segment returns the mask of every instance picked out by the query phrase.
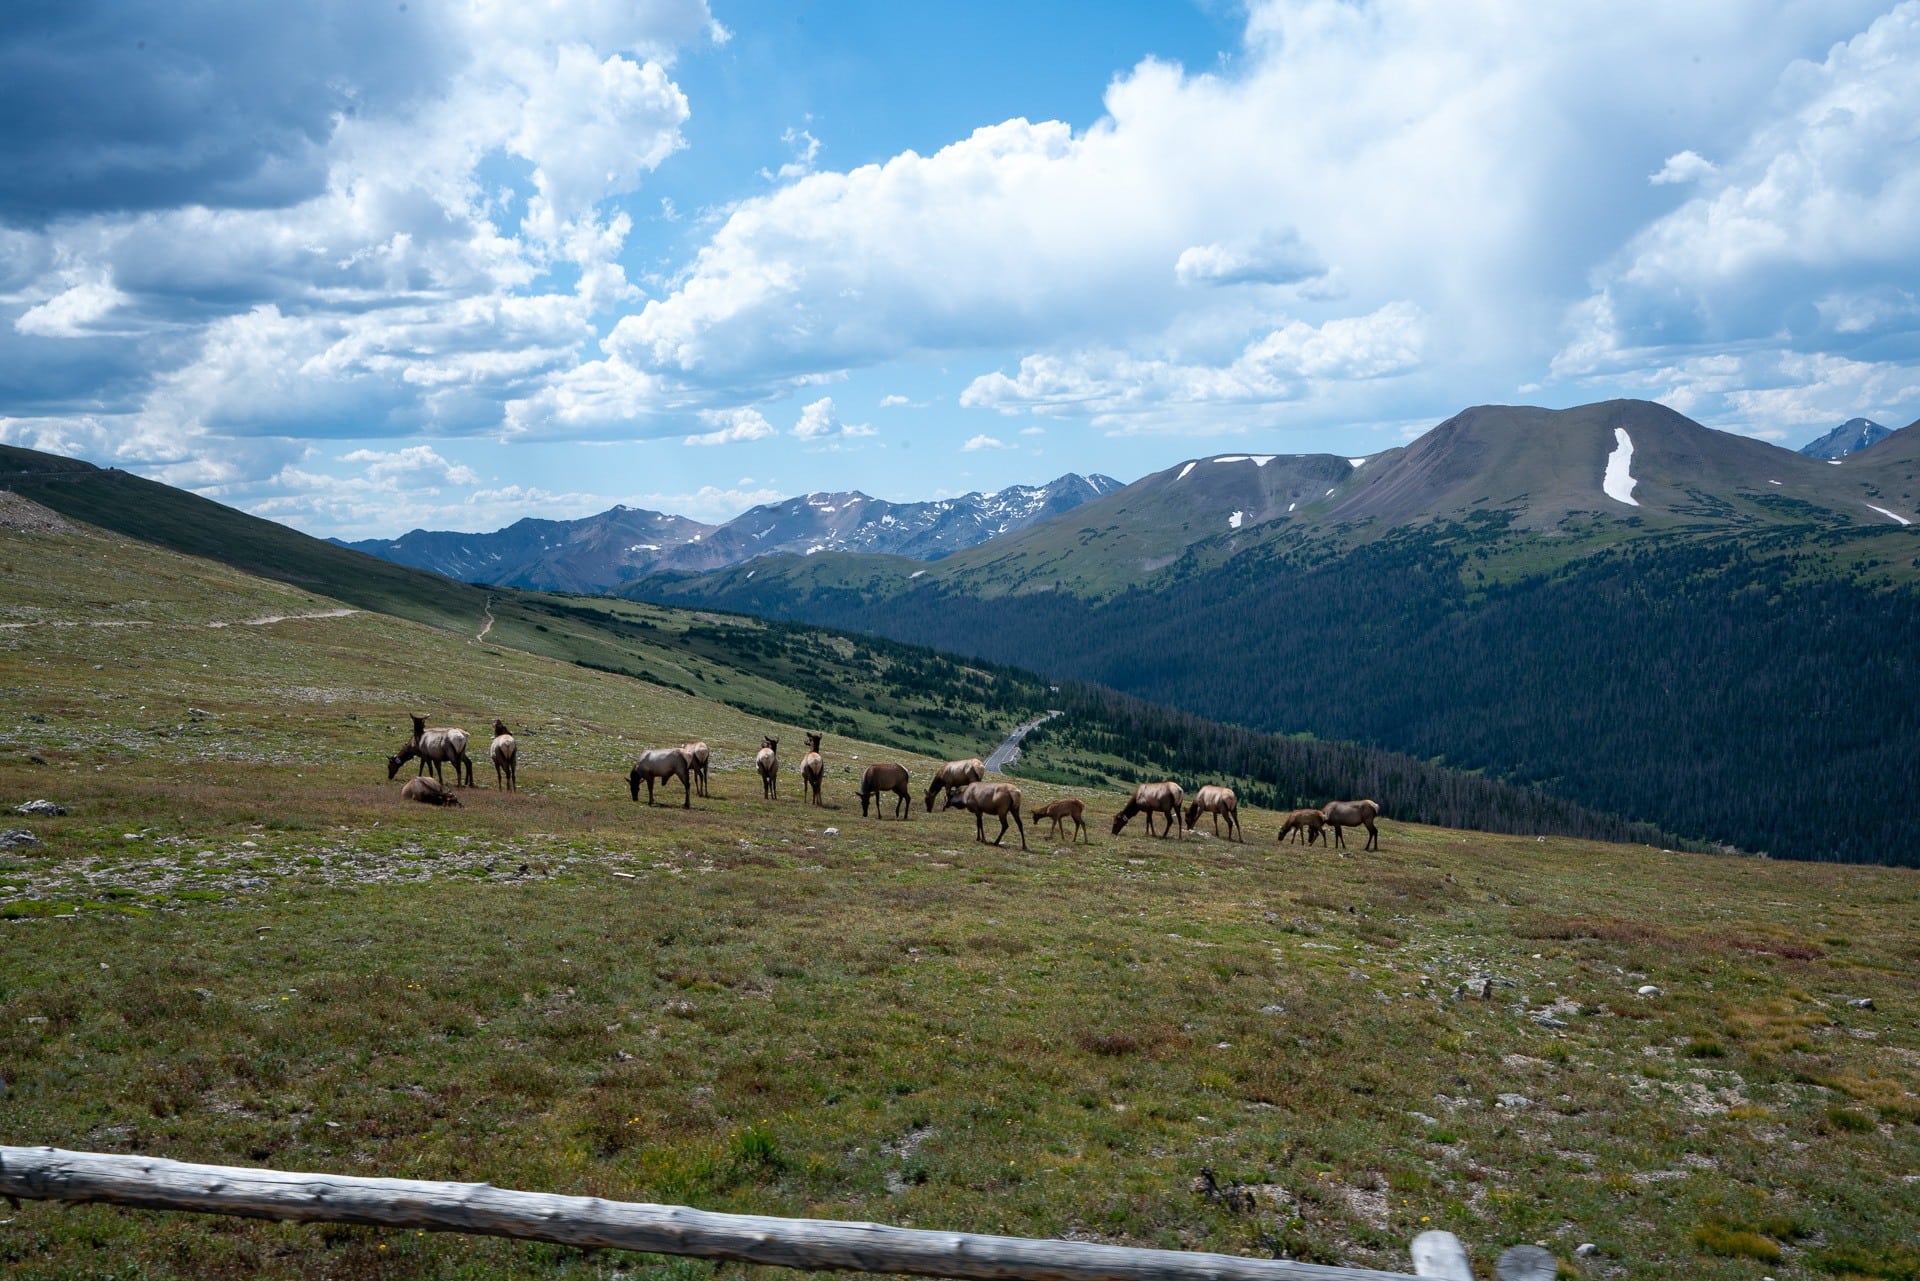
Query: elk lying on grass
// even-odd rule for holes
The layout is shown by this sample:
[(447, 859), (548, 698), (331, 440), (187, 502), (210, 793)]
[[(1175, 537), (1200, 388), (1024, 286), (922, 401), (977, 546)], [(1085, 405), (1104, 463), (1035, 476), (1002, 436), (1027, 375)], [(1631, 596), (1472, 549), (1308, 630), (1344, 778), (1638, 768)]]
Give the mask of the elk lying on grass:
[(878, 764), (868, 766), (863, 772), (859, 792), (862, 814), (867, 816), (870, 799), (872, 801), (874, 817), (881, 817), (881, 803), (878, 798), (881, 793), (891, 792), (896, 795), (896, 818), (908, 817), (910, 809), (909, 775), (905, 768), (897, 764)]
[(1020, 790), (1011, 784), (1001, 783), (973, 782), (961, 789), (955, 788), (948, 791), (943, 809), (963, 807), (974, 815), (976, 822), (976, 840), (985, 844), (984, 817), (990, 813), (1000, 819), (1001, 829), (991, 844), (1000, 845), (1010, 821), (1018, 827), (1022, 849), (1027, 850), (1020, 810), (1022, 798)]
[(809, 733), (804, 736), (807, 744), (807, 751), (801, 763), (800, 770), (803, 786), (803, 796), (810, 798), (812, 804), (822, 807), (821, 787), (824, 771), (824, 763), (820, 751), (822, 736), (817, 733)]
[(401, 794), (403, 798), (425, 804), (449, 806), (459, 806), (461, 802), (452, 790), (436, 780), (418, 776), (403, 786)]
[(767, 736), (763, 741), (763, 746), (756, 755), (755, 764), (763, 783), (763, 799), (777, 799), (777, 775), (778, 771), (777, 750), (777, 740)]
[(418, 758), (417, 777), (430, 765), (434, 768), (436, 781), (444, 782), (443, 764), (451, 762), (455, 767), (455, 785), (474, 786), (473, 767), (467, 752), (469, 737), (465, 730), (457, 728), (428, 728), (423, 717), (414, 715), (412, 735), (396, 754), (388, 758), (389, 780), (393, 779), (406, 761)]
[(685, 793), (683, 808), (690, 808), (691, 789), (689, 764), (684, 752), (677, 747), (644, 751), (636, 760), (629, 774), (630, 793), (634, 802), (638, 801), (640, 783), (644, 779), (647, 785), (649, 806), (654, 805), (654, 785), (656, 780), (677, 779), (682, 782)]
[(933, 812), (935, 797), (942, 792), (961, 788), (983, 779), (985, 774), (984, 762), (977, 758), (947, 762), (936, 772), (925, 794), (925, 805), (928, 812)]
[(1325, 823), (1324, 817), (1319, 809), (1302, 809), (1289, 812), (1279, 831), (1277, 839), (1283, 843), (1291, 836), (1296, 840), (1309, 845), (1315, 843), (1320, 836)]
[(1180, 809), (1185, 796), (1178, 784), (1170, 781), (1139, 784), (1125, 807), (1114, 818), (1112, 828), (1113, 835), (1119, 835), (1131, 817), (1145, 811), (1148, 834), (1153, 835), (1152, 814), (1159, 813), (1166, 818), (1166, 828), (1159, 834), (1165, 838), (1181, 820)]
[(496, 719), (494, 726), (494, 735), (489, 748), (489, 756), (496, 771), (496, 788), (512, 791), (516, 790), (517, 742), (502, 720)]
[(1321, 812), (1325, 824), (1333, 829), (1333, 843), (1341, 848), (1345, 846), (1343, 828), (1349, 826), (1364, 826), (1370, 835), (1364, 849), (1378, 850), (1378, 832), (1374, 822), (1381, 812), (1378, 804), (1369, 798), (1355, 801), (1338, 801), (1329, 803)]
[(1050, 839), (1056, 839), (1063, 833), (1063, 821), (1069, 819), (1074, 823), (1075, 833), (1072, 843), (1077, 843), (1084, 835), (1090, 845), (1090, 835), (1083, 819), (1085, 804), (1081, 800), (1073, 798), (1062, 798), (1034, 808), (1029, 818), (1037, 824), (1044, 820), (1052, 820)]
[(1195, 828), (1198, 815), (1205, 811), (1213, 816), (1214, 832), (1218, 837), (1220, 817), (1225, 816), (1228, 824), (1228, 838), (1245, 842), (1237, 813), (1237, 795), (1229, 788), (1207, 784), (1201, 788), (1187, 809), (1185, 817), (1186, 827), (1190, 830)]

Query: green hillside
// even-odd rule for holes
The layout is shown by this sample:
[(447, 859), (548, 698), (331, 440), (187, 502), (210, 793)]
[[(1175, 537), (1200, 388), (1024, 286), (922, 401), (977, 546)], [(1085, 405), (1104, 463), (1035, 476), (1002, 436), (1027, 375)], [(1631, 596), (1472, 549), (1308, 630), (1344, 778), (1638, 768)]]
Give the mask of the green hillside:
[(1912, 697), (1920, 619), (1920, 530), (1830, 523), (1577, 542), (1512, 529), (1506, 514), (1488, 513), (1469, 522), (1404, 528), (1347, 549), (1286, 537), (1200, 543), (1155, 579), (1100, 600), (1036, 589), (1017, 595), (975, 593), (967, 581), (919, 582), (887, 598), (860, 584), (856, 562), (798, 567), (763, 562), (750, 581), (739, 572), (649, 587), (654, 596), (958, 648), (995, 661), (1043, 662), (1051, 678), (1090, 681), (1209, 718), (1269, 732), (1355, 741), (1504, 778), (1699, 840), (1785, 857), (1920, 864), (1920, 845), (1903, 806), (1920, 782), (1920, 706)]
[[(1615, 1277), (1899, 1276), (1915, 1267), (1904, 1177), (1920, 1158), (1920, 1101), (1910, 1085), (1920, 1007), (1913, 873), (1713, 857), (1555, 837), (1499, 836), (1387, 820), (1378, 853), (1274, 844), (1272, 811), (1248, 813), (1249, 843), (1094, 833), (1093, 845), (978, 846), (962, 814), (862, 819), (852, 771), (878, 753), (924, 771), (931, 758), (830, 732), (825, 809), (762, 797), (748, 761), (761, 736), (803, 727), (647, 682), (413, 622), (0, 502), (0, 797), (57, 801), (64, 816), (8, 816), (35, 839), (0, 851), (0, 1055), (5, 1141), (297, 1170), (460, 1180), (557, 1193), (1401, 1268), (1411, 1236), (1430, 1226), (1458, 1232), (1483, 1262), (1514, 1242), (1544, 1240), (1570, 1270), (1579, 1242)], [(286, 1225), (27, 1202), (9, 1209), (0, 1266), (8, 1277), (706, 1279), (732, 1267), (451, 1235)], [(521, 739), (520, 791), (474, 788), (449, 811), (402, 803), (382, 764), (414, 709), (476, 729), (500, 714)], [(799, 666), (798, 629), (637, 610), (623, 662), (748, 682), (803, 706), (771, 673)], [(713, 797), (651, 808), (629, 801), (622, 770), (636, 747), (699, 736), (714, 746)], [(1118, 705), (1088, 760), (1138, 739), (1227, 761), (1244, 740), (1155, 710)], [(555, 600), (542, 640), (586, 645), (590, 621)], [(762, 639), (737, 665), (697, 653), (737, 626)], [(1074, 785), (1100, 817), (1120, 802), (1117, 787)], [(874, 677), (919, 659), (875, 646)], [(983, 699), (1002, 674), (984, 666), (961, 675)], [(873, 715), (853, 696), (827, 714)]]
[[(422, 661), (450, 662), (477, 646), (488, 652), (524, 651), (646, 681), (786, 724), (788, 746), (799, 746), (799, 726), (949, 759), (987, 755), (1009, 729), (1059, 702), (1045, 680), (1016, 666), (960, 661), (925, 648), (824, 633), (817, 628), (616, 600), (470, 587), (312, 539), (189, 494), (112, 472), (14, 451), (2, 478), (49, 499), (76, 520), (109, 511), (122, 533), (270, 577), (361, 608), (447, 629), (420, 646)], [(1212, 731), (1190, 725), (1144, 743), (1117, 731), (1100, 699), (1081, 700), (1072, 728), (1041, 736), (1021, 768), (1031, 777), (1092, 786), (1125, 785), (1170, 773), (1239, 787), (1250, 802), (1282, 808), (1326, 802), (1366, 786), (1395, 817), (1458, 826), (1672, 843), (1659, 829), (1504, 783), (1385, 753), (1253, 736), (1230, 749), (1238, 764), (1229, 769)]]

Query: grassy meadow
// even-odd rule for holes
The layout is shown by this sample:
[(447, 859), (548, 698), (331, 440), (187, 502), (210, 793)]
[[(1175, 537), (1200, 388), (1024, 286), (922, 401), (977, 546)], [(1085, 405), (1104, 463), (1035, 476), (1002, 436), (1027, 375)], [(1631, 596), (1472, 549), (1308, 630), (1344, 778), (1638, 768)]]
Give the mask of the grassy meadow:
[[(1382, 823), (1382, 850), (1277, 845), (1271, 813), (1246, 815), (1248, 844), (1106, 829), (1118, 793), (1086, 793), (1095, 812), (1093, 845), (980, 846), (959, 813), (863, 820), (853, 776), (863, 762), (899, 758), (923, 778), (928, 759), (829, 734), (826, 809), (800, 803), (799, 731), (682, 691), (341, 605), (317, 595), (88, 530), (0, 530), (0, 791), (7, 825), (40, 843), (0, 851), (0, 1141), (364, 1175), (487, 1181), (505, 1188), (1393, 1267), (1416, 1232), (1438, 1226), (1458, 1233), (1483, 1266), (1518, 1242), (1548, 1245), (1569, 1277), (1920, 1277), (1920, 878), (1914, 872), (1725, 858)], [(31, 1202), (3, 1211), (0, 1268), (9, 1277), (699, 1277), (754, 1269), (451, 1235), (286, 1225)], [(406, 737), (408, 712), (479, 732), (501, 715), (521, 739), (520, 792), (493, 791), (491, 769), (447, 811), (402, 803), (383, 758)], [(629, 802), (624, 773), (637, 748), (704, 737), (715, 749), (712, 797), (686, 809)], [(782, 738), (781, 799), (762, 800), (749, 758), (765, 732)], [(708, 656), (686, 669), (686, 686), (767, 679)], [(68, 808), (63, 817), (12, 814), (13, 805), (43, 796)], [(634, 615), (669, 633), (685, 615)], [(768, 688), (769, 709), (811, 700)]]

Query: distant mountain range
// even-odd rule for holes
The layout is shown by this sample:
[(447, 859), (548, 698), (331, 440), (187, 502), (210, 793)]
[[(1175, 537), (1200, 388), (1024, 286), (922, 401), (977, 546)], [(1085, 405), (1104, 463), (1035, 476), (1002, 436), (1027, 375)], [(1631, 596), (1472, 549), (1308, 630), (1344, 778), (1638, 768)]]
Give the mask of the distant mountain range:
[(1808, 520), (1903, 529), (1920, 520), (1920, 429), (1909, 427), (1841, 461), (1818, 460), (1757, 440), (1710, 429), (1656, 403), (1621, 400), (1559, 410), (1487, 405), (1462, 411), (1407, 445), (1367, 457), (1228, 454), (1182, 461), (1054, 518), (955, 553), (932, 565), (906, 567), (841, 557), (814, 557), (807, 564), (758, 562), (682, 586), (635, 585), (631, 595), (729, 594), (753, 572), (759, 593), (776, 592), (784, 579), (803, 591), (857, 578), (882, 592), (911, 578), (916, 589), (943, 582), (983, 597), (1060, 589), (1098, 599), (1182, 570), (1185, 557), (1216, 563), (1264, 542), (1312, 540), (1331, 549), (1351, 548), (1395, 529), (1456, 522), (1488, 523), (1551, 537), (1530, 556), (1559, 559), (1619, 540), (1670, 532), (1794, 527)]
[(1892, 434), (1892, 430), (1869, 419), (1857, 417), (1845, 422), (1801, 448), (1798, 452), (1809, 457), (1830, 460), (1843, 458), (1875, 445)]
[(816, 493), (754, 508), (721, 526), (708, 525), (683, 517), (621, 506), (574, 521), (525, 519), (492, 534), (414, 530), (398, 538), (336, 543), (398, 563), (463, 580), (543, 590), (601, 593), (650, 574), (669, 571), (700, 572), (735, 565), (763, 555), (862, 552), (933, 560), (1018, 531), (1121, 488), (1119, 482), (1108, 476), (1067, 474), (1043, 486), (1021, 486), (930, 502), (894, 503), (856, 492)]
[(1233, 454), (1186, 460), (1054, 518), (930, 563), (852, 554), (770, 557), (700, 575), (661, 574), (624, 587), (622, 595), (871, 632), (1081, 679), (1262, 731), (1364, 742), (1526, 783), (1688, 836), (1781, 855), (1920, 863), (1920, 843), (1893, 808), (1854, 826), (1813, 817), (1869, 791), (1904, 797), (1920, 786), (1914, 635), (1920, 635), (1920, 423), (1833, 461), (1707, 428), (1657, 403), (1615, 401), (1561, 410), (1489, 405), (1464, 410), (1408, 445), (1363, 458)]
[(1348, 542), (1390, 528), (1497, 513), (1521, 529), (1572, 534), (1615, 525), (1646, 529), (1791, 523), (1811, 508), (1846, 521), (1899, 523), (1919, 519), (1920, 485), (1902, 462), (1920, 450), (1885, 443), (1900, 433), (1855, 417), (1796, 453), (1757, 440), (1707, 428), (1650, 401), (1614, 401), (1562, 410), (1481, 405), (1453, 416), (1408, 445), (1370, 456), (1237, 454), (1187, 460), (1128, 485), (1098, 473), (938, 501), (896, 503), (853, 492), (814, 493), (756, 507), (721, 526), (625, 506), (573, 521), (526, 519), (492, 533), (415, 530), (395, 538), (339, 543), (384, 559), (469, 582), (585, 593), (622, 592), (642, 579), (723, 571), (768, 557), (864, 553), (929, 563), (902, 572), (947, 581), (966, 576), (985, 595), (1043, 585), (1102, 595), (1166, 569), (1197, 544), (1219, 539), (1224, 549), (1284, 531), (1328, 533)]

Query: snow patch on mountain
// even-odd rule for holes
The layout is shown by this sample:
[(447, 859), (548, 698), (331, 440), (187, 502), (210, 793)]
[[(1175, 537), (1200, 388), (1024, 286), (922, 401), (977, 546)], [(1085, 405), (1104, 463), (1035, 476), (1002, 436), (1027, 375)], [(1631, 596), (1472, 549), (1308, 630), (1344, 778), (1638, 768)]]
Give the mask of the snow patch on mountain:
[(1615, 428), (1616, 447), (1608, 457), (1603, 478), (1602, 487), (1607, 496), (1626, 505), (1639, 506), (1638, 501), (1631, 495), (1638, 481), (1630, 472), (1633, 450), (1631, 438), (1625, 428)]

